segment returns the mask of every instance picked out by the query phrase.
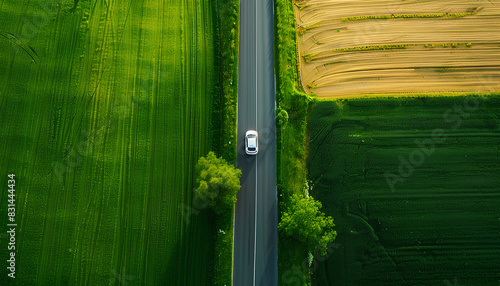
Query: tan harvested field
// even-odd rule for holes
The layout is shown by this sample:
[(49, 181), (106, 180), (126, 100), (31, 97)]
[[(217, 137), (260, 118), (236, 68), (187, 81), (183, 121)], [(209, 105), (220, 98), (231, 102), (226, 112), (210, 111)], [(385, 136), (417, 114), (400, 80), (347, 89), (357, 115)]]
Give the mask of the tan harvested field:
[[(399, 1), (377, 0), (312, 0), (308, 1), (295, 1), (301, 76), (303, 87), (309, 92), (314, 92), (320, 97), (348, 97), (375, 94), (489, 91), (498, 90), (500, 86), (500, 0), (435, 0), (421, 1), (415, 0)], [(386, 16), (406, 14), (416, 14), (423, 15), (438, 13), (471, 13), (464, 17), (376, 19), (342, 21), (342, 18), (357, 16)], [(370, 46), (390, 46), (392, 45), (409, 45), (405, 48), (380, 50), (352, 51), (353, 47)], [(340, 51), (351, 47), (351, 51)], [(452, 48), (451, 43), (459, 44)]]

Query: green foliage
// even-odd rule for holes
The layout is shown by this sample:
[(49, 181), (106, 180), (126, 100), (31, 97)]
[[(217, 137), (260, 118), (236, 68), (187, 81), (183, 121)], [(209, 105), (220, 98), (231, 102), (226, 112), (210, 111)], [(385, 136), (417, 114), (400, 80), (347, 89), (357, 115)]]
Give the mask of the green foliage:
[(285, 109), (278, 108), (276, 111), (276, 121), (277, 129), (282, 130), (285, 128), (288, 122), (289, 116), (288, 118), (288, 114)]
[(427, 48), (436, 48), (434, 47), (446, 48), (450, 47), (455, 48), (463, 46), (467, 47), (471, 47), (472, 45), (472, 43), (434, 43), (427, 43), (429, 44), (424, 44), (424, 47)]
[(241, 171), (228, 163), (222, 158), (217, 158), (213, 152), (209, 152), (207, 156), (199, 159), (196, 168), (196, 178), (195, 199), (198, 205), (211, 207), (216, 214), (215, 223), (216, 228), (215, 253), (215, 280), (214, 285), (227, 285), (231, 283), (232, 271), (233, 226), (233, 216), (237, 193), (240, 188), (240, 181)]
[(237, 169), (233, 166), (228, 164), (223, 158), (217, 158), (213, 152), (209, 152), (207, 156), (199, 158), (196, 168), (196, 178), (195, 199), (200, 200), (202, 204), (205, 202), (219, 215), (231, 210), (236, 202), (236, 197), (237, 193), (240, 188), (240, 182), (241, 170)]
[[(277, 152), (276, 156), (277, 164), (277, 181), (279, 214), (283, 212), (283, 208), (289, 203), (289, 199), (292, 194), (303, 194), (303, 188), (306, 178), (305, 154), (306, 122), (309, 110), (316, 100), (302, 91), (298, 67), (298, 57), (296, 47), (296, 25), (294, 13), (293, 1), (285, 0), (275, 0), (274, 15), (276, 90), (277, 114), (282, 114), (281, 119), (285, 117), (281, 110), (287, 112), (288, 118), (283, 125), (277, 124)], [(290, 242), (288, 237), (280, 234), (278, 244), (278, 285), (283, 285), (283, 274), (294, 265), (300, 265), (304, 258), (305, 252), (302, 245)]]
[(366, 46), (360, 46), (344, 48), (340, 48), (332, 50), (334, 52), (345, 52), (356, 51), (375, 50), (382, 50), (401, 49), (405, 49), (409, 46), (411, 45), (407, 44), (394, 44), (392, 45), (386, 45)]
[(281, 215), (281, 221), (278, 226), (279, 230), (284, 232), (286, 235), (306, 244), (310, 252), (317, 252), (321, 255), (326, 255), (327, 244), (334, 241), (336, 236), (336, 231), (333, 230), (334, 225), (332, 217), (326, 217), (324, 213), (320, 210), (322, 205), (319, 201), (315, 201), (313, 197), (304, 197), (300, 195), (294, 194), (291, 198), (286, 211)]
[(475, 12), (469, 12), (465, 13), (438, 13), (416, 14), (402, 14), (380, 15), (373, 15), (361, 16), (345, 17), (341, 18), (341, 22), (351, 21), (364, 20), (387, 19), (394, 19), (425, 18), (461, 18), (475, 14)]
[(213, 105), (214, 116), (213, 127), (214, 137), (217, 141), (214, 150), (230, 163), (236, 164), (236, 150), (237, 142), (236, 133), (238, 86), (238, 66), (239, 32), (239, 0), (212, 0), (214, 9), (217, 16), (216, 24), (217, 28), (217, 35), (216, 46), (217, 52), (215, 56), (218, 69), (218, 82), (219, 86), (215, 101)]
[[(233, 268), (232, 270), (233, 231), (233, 221), (229, 220), (221, 224), (218, 218), (216, 223), (217, 227), (216, 232), (217, 232), (214, 252), (215, 254), (215, 278), (214, 285), (219, 285), (223, 286), (227, 285), (231, 285), (232, 280), (232, 276)], [(230, 216), (232, 219), (233, 215), (234, 209), (228, 211), (232, 214)], [(227, 227), (222, 226), (227, 224)]]
[[(276, 98), (278, 109), (286, 111), (288, 115), (288, 119), (286, 124), (287, 128), (279, 128), (277, 131), (277, 177), (278, 191), (283, 190), (293, 193), (295, 192), (300, 193), (305, 180), (305, 140), (306, 132), (305, 125), (308, 115), (308, 111), (314, 102), (314, 98), (301, 91), (299, 74), (297, 68), (297, 59), (295, 25), (295, 21), (292, 2), (284, 0), (276, 0), (275, 5), (275, 35), (278, 35), (275, 40), (275, 52), (276, 88)], [(286, 184), (287, 188), (283, 189)]]
[[(238, 65), (239, 31), (239, 0), (211, 0), (215, 16), (217, 15), (215, 23), (216, 38), (215, 45), (216, 49), (215, 62), (217, 69), (218, 88), (212, 106), (213, 118), (211, 131), (214, 133), (211, 137), (215, 142), (212, 149), (219, 155), (231, 164), (236, 164), (236, 151), (237, 141), (236, 134), (238, 87)], [(217, 215), (216, 221), (217, 228), (222, 229), (226, 232), (224, 233), (217, 232), (215, 246), (216, 255), (215, 260), (215, 272), (214, 285), (232, 285), (232, 269), (233, 211), (229, 210), (224, 213)]]

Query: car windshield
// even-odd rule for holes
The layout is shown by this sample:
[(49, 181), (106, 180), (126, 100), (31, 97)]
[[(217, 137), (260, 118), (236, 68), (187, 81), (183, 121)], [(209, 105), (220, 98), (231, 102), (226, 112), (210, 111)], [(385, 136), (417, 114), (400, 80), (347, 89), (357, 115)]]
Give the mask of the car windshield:
[(248, 147), (251, 148), (255, 149), (256, 145), (256, 138), (254, 137), (249, 137), (248, 140)]

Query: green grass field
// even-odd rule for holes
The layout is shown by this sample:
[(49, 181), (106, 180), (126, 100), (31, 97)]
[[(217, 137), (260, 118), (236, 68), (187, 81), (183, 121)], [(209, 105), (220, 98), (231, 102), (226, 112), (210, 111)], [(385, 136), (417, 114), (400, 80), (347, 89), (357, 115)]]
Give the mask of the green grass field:
[[(183, 1), (81, 1), (73, 12), (73, 1), (27, 1), (2, 0), (0, 5), (0, 184), (5, 191), (9, 172), (16, 174), (17, 224), (16, 285), (208, 285), (213, 283), (214, 269), (213, 218), (197, 209), (187, 224), (178, 207), (192, 205), (193, 171), (197, 160), (212, 148), (208, 137), (210, 121), (210, 102), (216, 79), (214, 68), (213, 9), (210, 1), (187, 0)], [(0, 284), (7, 285), (7, 256), (6, 237), (0, 237), (0, 255), (3, 259)], [(7, 192), (0, 195), (0, 228), (4, 233), (7, 221)]]
[(308, 130), (310, 140), (308, 162), (309, 178), (314, 186), (310, 194), (322, 202), (324, 212), (334, 218), (338, 234), (336, 247), (325, 262), (320, 262), (314, 273), (314, 285), (485, 285), (497, 286), (500, 280), (499, 266), (500, 262), (500, 95), (480, 97), (379, 98), (326, 101), (319, 101), (310, 115)]

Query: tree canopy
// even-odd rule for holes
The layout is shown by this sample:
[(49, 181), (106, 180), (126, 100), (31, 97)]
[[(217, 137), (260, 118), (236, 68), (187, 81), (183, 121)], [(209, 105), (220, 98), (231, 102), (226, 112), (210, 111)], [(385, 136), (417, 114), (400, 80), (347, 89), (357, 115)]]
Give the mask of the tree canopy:
[(277, 109), (276, 118), (276, 123), (279, 128), (283, 129), (287, 125), (289, 117), (287, 111), (284, 109), (279, 108)]
[(326, 255), (327, 244), (335, 239), (337, 234), (333, 227), (335, 226), (332, 217), (327, 216), (320, 210), (322, 206), (321, 202), (314, 200), (312, 196), (306, 197), (296, 195), (292, 195), (289, 206), (285, 212), (283, 213), (281, 221), (278, 226), (279, 230), (283, 232), (288, 236), (292, 237), (306, 244), (309, 250), (313, 253), (317, 251), (321, 255)]
[(237, 193), (240, 188), (240, 183), (241, 171), (233, 166), (228, 164), (223, 158), (217, 158), (213, 152), (209, 152), (207, 156), (199, 158), (196, 168), (196, 178), (195, 199), (202, 203), (204, 205), (209, 205), (218, 214), (220, 214), (227, 210), (232, 208), (236, 202), (236, 197)]

